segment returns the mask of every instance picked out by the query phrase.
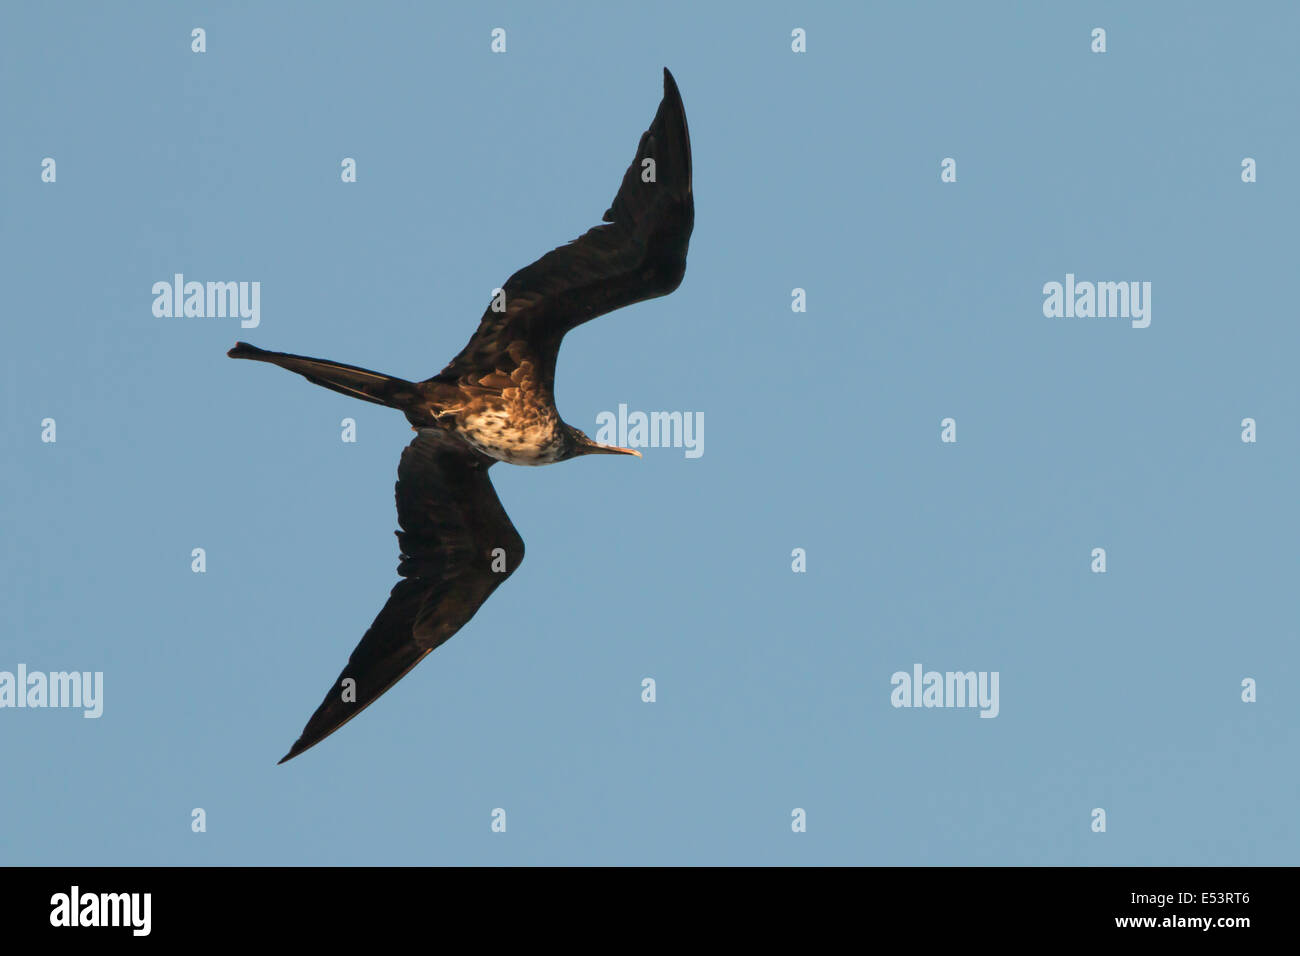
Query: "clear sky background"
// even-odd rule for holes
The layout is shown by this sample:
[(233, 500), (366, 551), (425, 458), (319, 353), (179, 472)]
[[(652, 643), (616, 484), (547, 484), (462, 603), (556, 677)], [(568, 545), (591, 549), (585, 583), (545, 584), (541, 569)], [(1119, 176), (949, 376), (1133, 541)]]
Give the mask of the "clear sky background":
[[(6, 4), (0, 29), (4, 297), (0, 669), (103, 671), (104, 711), (0, 709), (0, 862), (18, 864), (1292, 864), (1298, 862), (1297, 429), (1297, 6), (1293, 4), (744, 4), (642, 4)], [(589, 434), (606, 409), (703, 412), (704, 455), (671, 448), (491, 473), (529, 555), (477, 616), (358, 719), (300, 758), (276, 767), (397, 580), (393, 480), (410, 429), (400, 414), (319, 389), (284, 371), (224, 357), (236, 340), (424, 379), (459, 351), (507, 275), (599, 221), (659, 101), (663, 65), (679, 80), (693, 137), (697, 222), (681, 289), (585, 325), (566, 339), (557, 374), (560, 411)], [(891, 674), (923, 668), (999, 672), (1001, 713), (891, 707)], [(1152, 323), (1043, 317), (1043, 283), (1086, 279), (1152, 282)], [(151, 286), (179, 272), (194, 280), (261, 282), (261, 327), (230, 318), (155, 318)], [(342, 158), (357, 159), (358, 183), (340, 182)], [(1108, 53), (1090, 52), (1092, 28), (1106, 28)], [(507, 29), (507, 53), (489, 51), (492, 28)], [(940, 443), (943, 418), (957, 420), (957, 444)], [(191, 53), (191, 28), (206, 29), (207, 53)], [(957, 160), (957, 183), (939, 182), (944, 157)], [(1257, 160), (1258, 183), (1241, 182), (1242, 158)], [(1107, 549), (1107, 573), (1090, 572), (1094, 547)], [(1244, 417), (1258, 421), (1258, 442), (1240, 441)], [(357, 420), (357, 442), (340, 441), (342, 418)], [(657, 702), (641, 702), (642, 678), (657, 680)], [(791, 52), (793, 28), (807, 30), (807, 53)], [(792, 572), (792, 549), (806, 548), (807, 573)]]

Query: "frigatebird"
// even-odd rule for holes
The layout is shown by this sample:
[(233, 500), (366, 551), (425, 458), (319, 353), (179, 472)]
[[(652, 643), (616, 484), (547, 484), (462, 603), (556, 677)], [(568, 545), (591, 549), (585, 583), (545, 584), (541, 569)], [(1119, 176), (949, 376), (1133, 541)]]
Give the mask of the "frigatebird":
[(637, 450), (598, 443), (560, 419), (553, 396), (556, 361), (563, 336), (578, 325), (622, 307), (673, 292), (682, 281), (694, 219), (689, 133), (679, 91), (670, 71), (664, 70), (664, 96), (602, 223), (513, 274), (492, 301), (466, 347), (436, 376), (415, 382), (340, 363), (259, 349), (240, 341), (227, 355), (271, 363), (337, 392), (402, 411), (418, 435), (401, 454), (396, 491), (401, 579), (281, 764), (315, 745), (371, 704), (433, 650), (453, 636), (522, 561), (525, 546), (493, 489), (487, 470), (498, 461), (519, 465), (545, 465), (593, 453), (638, 455)]

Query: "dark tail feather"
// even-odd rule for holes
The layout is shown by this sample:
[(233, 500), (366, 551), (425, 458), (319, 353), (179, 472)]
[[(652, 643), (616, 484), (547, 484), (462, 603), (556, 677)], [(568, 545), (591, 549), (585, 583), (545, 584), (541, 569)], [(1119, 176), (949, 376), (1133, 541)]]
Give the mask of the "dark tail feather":
[(256, 360), (271, 363), (303, 376), (313, 383), (359, 399), (403, 410), (415, 403), (419, 397), (417, 386), (409, 381), (360, 368), (320, 359), (264, 350), (239, 341), (227, 354), (231, 358)]

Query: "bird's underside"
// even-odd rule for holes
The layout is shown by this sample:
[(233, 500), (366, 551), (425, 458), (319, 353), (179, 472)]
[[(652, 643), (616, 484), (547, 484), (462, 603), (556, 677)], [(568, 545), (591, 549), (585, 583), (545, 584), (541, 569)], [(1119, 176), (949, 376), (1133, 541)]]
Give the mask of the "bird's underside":
[(227, 354), (277, 364), (331, 390), (403, 411), (418, 433), (401, 457), (396, 490), (402, 577), (283, 763), (319, 742), (374, 701), (430, 652), (458, 631), (523, 559), (524, 546), (492, 488), (487, 471), (497, 461), (538, 466), (585, 454), (637, 452), (594, 442), (561, 420), (553, 400), (556, 359), (564, 334), (588, 320), (630, 304), (670, 293), (681, 283), (694, 216), (689, 135), (680, 96), (671, 74), (664, 69), (664, 97), (601, 224), (510, 276), (467, 345), (439, 374), (418, 383), (335, 362), (259, 349), (241, 342)]

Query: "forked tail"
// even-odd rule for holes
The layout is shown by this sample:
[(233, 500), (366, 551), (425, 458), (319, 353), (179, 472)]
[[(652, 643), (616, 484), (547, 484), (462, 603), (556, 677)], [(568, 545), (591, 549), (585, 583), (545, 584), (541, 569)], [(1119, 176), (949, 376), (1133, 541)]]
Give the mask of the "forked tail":
[(416, 383), (361, 368), (320, 359), (264, 350), (239, 341), (227, 354), (231, 358), (248, 359), (270, 363), (301, 375), (316, 384), (356, 398), (394, 408), (405, 410), (418, 402), (419, 394)]

